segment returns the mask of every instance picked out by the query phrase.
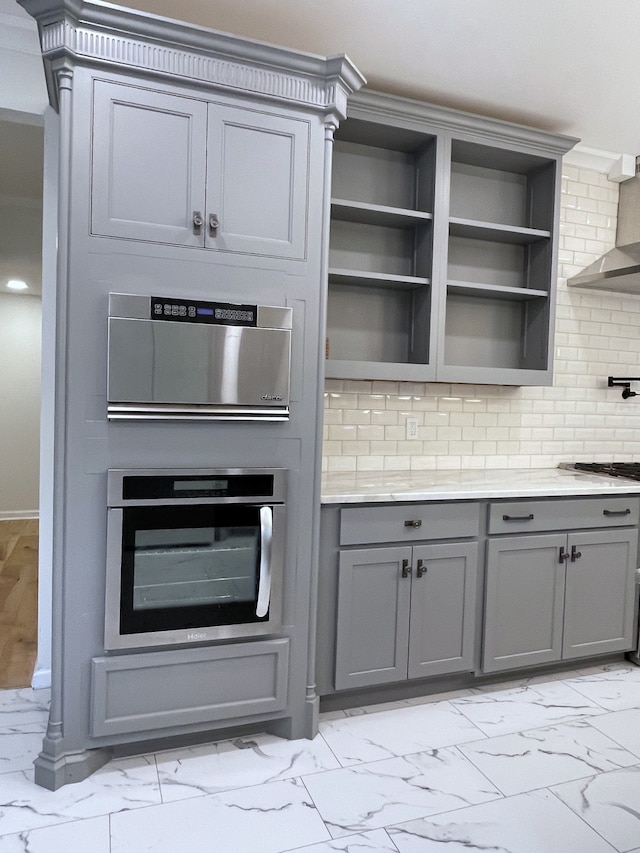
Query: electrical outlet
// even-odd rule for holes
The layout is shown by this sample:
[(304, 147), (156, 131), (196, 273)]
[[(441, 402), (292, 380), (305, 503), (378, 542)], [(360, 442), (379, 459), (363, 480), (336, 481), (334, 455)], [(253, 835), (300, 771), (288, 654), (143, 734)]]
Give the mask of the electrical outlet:
[(418, 438), (418, 419), (416, 418), (406, 417), (406, 440), (414, 440)]

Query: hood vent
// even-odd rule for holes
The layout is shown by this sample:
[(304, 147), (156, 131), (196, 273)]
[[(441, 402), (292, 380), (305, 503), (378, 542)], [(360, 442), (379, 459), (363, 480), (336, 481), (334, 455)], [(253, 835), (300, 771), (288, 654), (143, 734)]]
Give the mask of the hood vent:
[(615, 291), (640, 295), (640, 174), (638, 170), (640, 158), (636, 158), (636, 175), (620, 184), (620, 189), (616, 241), (616, 246), (578, 274), (568, 279), (568, 285)]

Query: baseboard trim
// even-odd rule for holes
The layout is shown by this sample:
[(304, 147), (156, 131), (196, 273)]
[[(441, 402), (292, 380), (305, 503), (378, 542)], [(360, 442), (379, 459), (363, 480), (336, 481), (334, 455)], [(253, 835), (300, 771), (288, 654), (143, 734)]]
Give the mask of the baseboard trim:
[(21, 520), (39, 519), (39, 510), (18, 510), (16, 511), (0, 511), (0, 521)]
[(51, 685), (51, 669), (47, 670), (40, 670), (34, 673), (32, 677), (31, 685), (33, 689), (40, 689), (49, 688)]

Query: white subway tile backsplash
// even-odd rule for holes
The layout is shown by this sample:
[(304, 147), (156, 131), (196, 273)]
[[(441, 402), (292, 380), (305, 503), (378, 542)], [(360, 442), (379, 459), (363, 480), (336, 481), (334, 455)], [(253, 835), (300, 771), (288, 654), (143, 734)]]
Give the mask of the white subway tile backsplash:
[[(566, 278), (578, 272), (614, 245), (617, 216), (618, 184), (612, 183), (602, 174), (567, 165), (563, 169), (559, 256), (554, 385), (550, 387), (509, 387), (341, 380), (327, 380), (325, 387), (325, 418), (323, 462), (324, 471), (427, 470), (470, 468), (546, 468), (568, 460), (640, 459), (640, 398), (622, 401), (619, 390), (607, 388), (607, 375), (640, 375), (640, 298), (620, 294), (567, 288)], [(406, 441), (405, 417), (419, 418), (418, 440)]]

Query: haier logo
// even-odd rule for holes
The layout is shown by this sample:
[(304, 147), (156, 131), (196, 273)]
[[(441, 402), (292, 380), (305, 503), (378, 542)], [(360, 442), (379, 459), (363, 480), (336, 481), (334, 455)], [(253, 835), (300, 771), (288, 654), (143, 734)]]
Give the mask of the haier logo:
[(261, 394), (261, 399), (265, 401), (280, 401), (284, 400), (282, 395), (274, 394), (263, 394), (262, 396)]
[(191, 641), (206, 640), (208, 636), (206, 632), (187, 632), (187, 641)]

